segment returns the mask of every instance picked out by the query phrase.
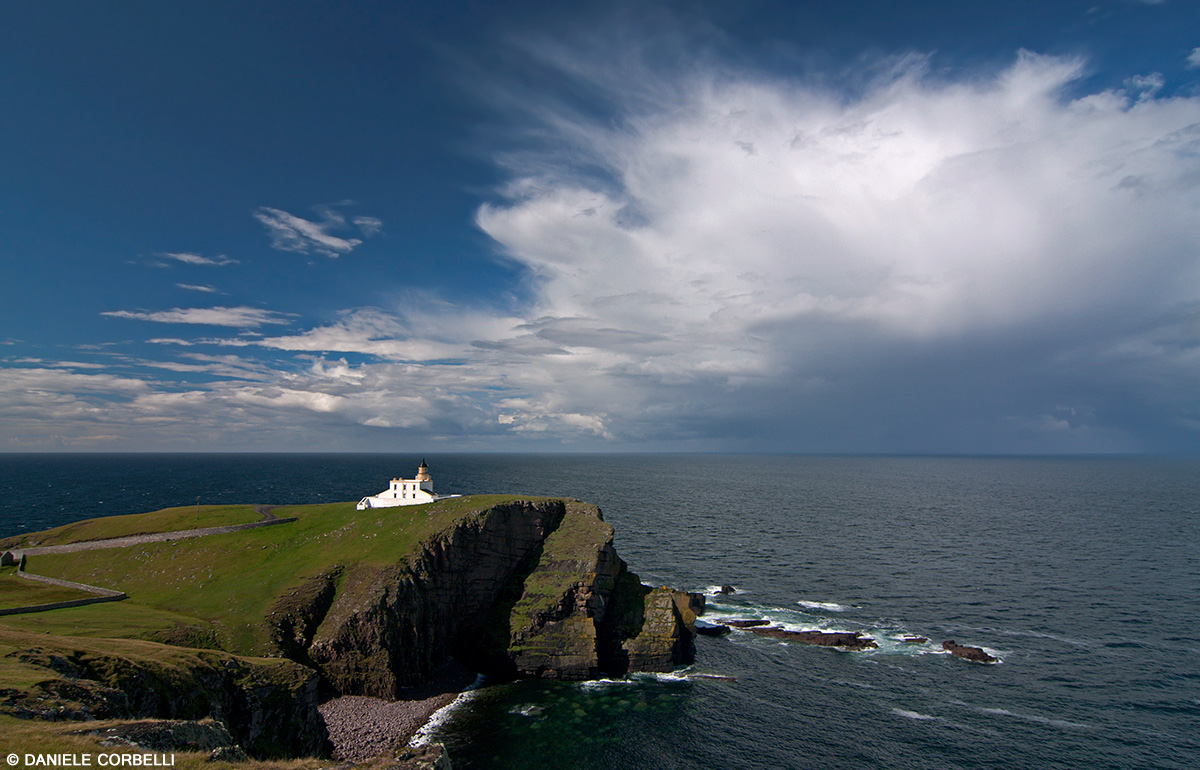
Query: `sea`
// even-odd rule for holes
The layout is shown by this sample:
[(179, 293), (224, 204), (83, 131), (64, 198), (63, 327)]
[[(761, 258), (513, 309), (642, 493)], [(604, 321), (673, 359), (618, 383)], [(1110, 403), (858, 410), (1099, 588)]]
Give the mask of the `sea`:
[[(844, 652), (735, 632), (723, 638), (698, 637), (695, 664), (678, 672), (581, 683), (529, 681), (482, 685), (439, 714), (427, 737), (447, 744), (456, 770), (629, 770), (827, 768), (1003, 769), (1024, 768), (1200, 768), (1200, 460), (1171, 458), (913, 457), (698, 455), (427, 455), (438, 493), (514, 493), (574, 497), (598, 504), (616, 529), (616, 550), (645, 583), (709, 592), (707, 619), (764, 619), (788, 628), (864, 632), (879, 643), (874, 651)], [(36, 530), (83, 518), (194, 504), (239, 503), (289, 504), (352, 500), (380, 491), (393, 476), (412, 476), (420, 455), (294, 455), (0, 455), (0, 536)], [(989, 651), (999, 662), (981, 665), (951, 656), (939, 644), (948, 639)], [(722, 584), (736, 588), (732, 595), (714, 595)]]

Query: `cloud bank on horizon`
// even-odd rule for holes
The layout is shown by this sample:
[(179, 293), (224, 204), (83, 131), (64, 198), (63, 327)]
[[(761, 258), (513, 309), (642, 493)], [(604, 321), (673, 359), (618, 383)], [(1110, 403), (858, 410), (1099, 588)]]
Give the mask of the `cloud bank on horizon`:
[[(475, 224), (516, 269), (523, 289), (518, 302), (464, 301), (413, 285), (392, 305), (342, 296), (341, 312), (321, 320), (272, 303), (206, 307), (110, 307), (100, 314), (126, 338), (142, 330), (162, 356), (120, 358), (120, 371), (68, 370), (50, 358), (7, 366), (0, 390), (8, 448), (170, 446), (174, 448), (373, 449), (415, 442), (446, 450), (539, 448), (914, 452), (1099, 452), (1196, 451), (1200, 443), (1200, 95), (1162, 95), (1162, 76), (1132, 72), (1123, 88), (1079, 93), (1085, 60), (1020, 51), (1008, 66), (988, 73), (935, 71), (925, 55), (883, 60), (852, 84), (769, 72), (697, 56), (670, 70), (647, 63), (638, 44), (621, 50), (538, 41), (522, 50), (552, 90), (499, 79), (487, 85), (495, 116), (518, 138), (492, 156), (506, 179), (476, 211)], [(389, 223), (326, 205), (313, 220), (265, 204), (252, 212), (275, 250), (348, 261)], [(236, 265), (238, 260), (179, 251), (161, 257), (188, 266)], [(188, 373), (187, 381), (145, 373), (165, 370)], [(216, 293), (208, 284), (176, 283), (193, 292)]]

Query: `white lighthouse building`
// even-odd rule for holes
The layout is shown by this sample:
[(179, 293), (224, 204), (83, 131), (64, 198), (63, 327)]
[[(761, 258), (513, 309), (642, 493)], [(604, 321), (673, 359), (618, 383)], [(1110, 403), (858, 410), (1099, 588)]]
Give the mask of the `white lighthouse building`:
[(359, 510), (425, 504), (449, 497), (457, 497), (458, 495), (439, 496), (434, 494), (432, 480), (426, 463), (423, 459), (414, 479), (395, 478), (391, 480), (389, 488), (374, 496), (365, 497), (355, 506)]

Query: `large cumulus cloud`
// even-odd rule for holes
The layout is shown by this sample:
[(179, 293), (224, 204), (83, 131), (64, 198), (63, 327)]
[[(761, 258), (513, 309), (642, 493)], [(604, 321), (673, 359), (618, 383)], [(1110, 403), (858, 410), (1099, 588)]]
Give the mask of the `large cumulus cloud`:
[(1194, 316), (1200, 280), (1200, 99), (1156, 97), (1157, 87), (1068, 95), (1085, 63), (1021, 52), (1010, 67), (987, 76), (931, 77), (922, 56), (902, 60), (852, 96), (827, 86), (709, 66), (663, 74), (622, 64), (621, 78), (558, 51), (544, 57), (583, 89), (603, 92), (616, 109), (593, 118), (561, 99), (526, 100), (523, 118), (540, 141), (503, 157), (511, 177), (500, 200), (479, 210), (478, 225), (537, 277), (537, 303), (527, 335), (556, 342), (589, 368), (604, 383), (585, 394), (626, 432), (750, 434), (777, 447), (924, 450), (1137, 449), (1166, 431), (1186, 443), (1196, 374)]

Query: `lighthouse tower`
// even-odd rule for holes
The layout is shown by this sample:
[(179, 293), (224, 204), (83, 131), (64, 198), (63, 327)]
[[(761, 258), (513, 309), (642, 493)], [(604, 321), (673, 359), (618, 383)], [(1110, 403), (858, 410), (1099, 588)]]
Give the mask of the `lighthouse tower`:
[(422, 460), (414, 479), (392, 478), (388, 489), (374, 496), (364, 497), (356, 506), (358, 510), (424, 504), (447, 497), (454, 497), (458, 495), (440, 496), (433, 494), (433, 482), (426, 462)]

